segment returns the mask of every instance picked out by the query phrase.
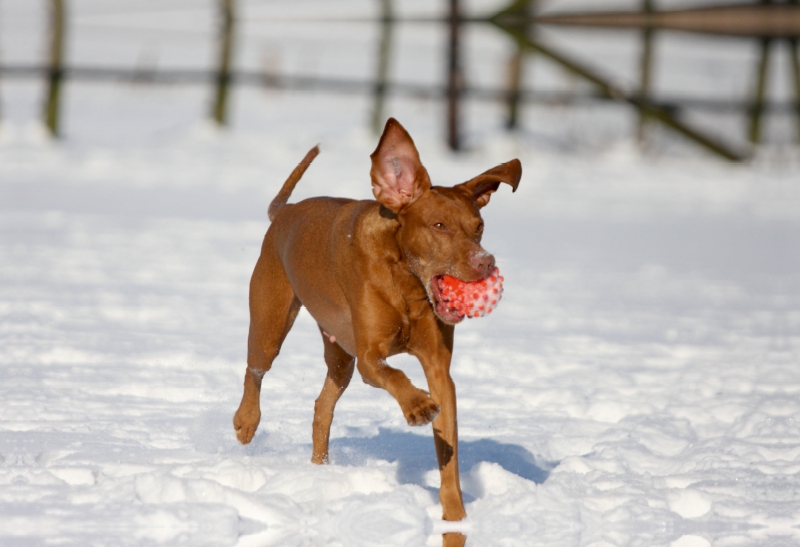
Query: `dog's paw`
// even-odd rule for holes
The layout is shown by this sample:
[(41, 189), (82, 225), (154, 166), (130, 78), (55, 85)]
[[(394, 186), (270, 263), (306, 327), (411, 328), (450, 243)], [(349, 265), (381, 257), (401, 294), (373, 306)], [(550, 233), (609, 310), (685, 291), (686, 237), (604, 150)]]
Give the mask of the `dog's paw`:
[(235, 415), (233, 419), (233, 423), (237, 438), (240, 443), (245, 444), (250, 443), (254, 436), (260, 421), (260, 411), (252, 412), (245, 412), (240, 408)]
[(413, 398), (410, 405), (404, 410), (404, 414), (409, 425), (414, 426), (420, 426), (428, 424), (432, 422), (440, 412), (440, 407), (425, 393), (421, 391), (421, 394)]

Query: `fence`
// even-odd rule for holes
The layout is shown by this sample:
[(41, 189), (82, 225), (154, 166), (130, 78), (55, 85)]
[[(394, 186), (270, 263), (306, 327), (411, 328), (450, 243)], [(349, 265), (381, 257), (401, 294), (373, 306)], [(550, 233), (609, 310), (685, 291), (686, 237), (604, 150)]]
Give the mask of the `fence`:
[[(448, 144), (453, 151), (461, 148), (461, 104), (464, 99), (501, 101), (507, 105), (506, 125), (510, 130), (519, 127), (519, 105), (529, 102), (552, 102), (605, 100), (628, 103), (639, 112), (639, 138), (644, 140), (647, 124), (659, 123), (682, 135), (694, 143), (722, 157), (735, 161), (747, 159), (752, 150), (736, 149), (721, 138), (698, 130), (682, 120), (681, 113), (687, 108), (746, 112), (749, 116), (748, 139), (754, 145), (762, 140), (762, 119), (765, 112), (776, 111), (796, 114), (800, 141), (800, 61), (798, 57), (798, 38), (800, 34), (800, 0), (782, 3), (766, 0), (750, 5), (723, 5), (710, 8), (655, 11), (652, 0), (642, 0), (640, 12), (575, 13), (546, 15), (536, 14), (537, 0), (517, 0), (505, 9), (488, 17), (472, 18), (463, 15), (459, 0), (448, 0), (447, 17), (423, 19), (429, 23), (446, 25), (449, 33), (445, 83), (440, 86), (406, 84), (389, 80), (389, 65), (394, 25), (409, 20), (395, 17), (394, 0), (380, 0), (380, 28), (376, 72), (374, 81), (296, 76), (276, 73), (235, 70), (232, 65), (237, 25), (236, 0), (218, 0), (217, 70), (178, 70), (166, 71), (70, 66), (63, 65), (63, 53), (68, 19), (66, 0), (47, 0), (49, 5), (49, 58), (46, 66), (0, 66), (0, 76), (7, 78), (46, 78), (48, 84), (43, 114), (44, 122), (54, 136), (59, 135), (60, 99), (65, 81), (132, 81), (148, 84), (192, 83), (212, 86), (210, 117), (222, 126), (228, 122), (228, 100), (233, 86), (248, 85), (297, 90), (320, 90), (325, 92), (370, 94), (374, 96), (371, 123), (376, 132), (382, 126), (386, 95), (407, 95), (431, 97), (446, 101), (445, 125)], [(755, 72), (752, 99), (741, 101), (702, 100), (685, 97), (656, 102), (651, 96), (653, 41), (657, 31), (677, 31), (733, 36), (759, 41), (761, 54)], [(537, 35), (537, 29), (545, 25), (632, 28), (641, 31), (641, 49), (639, 89), (633, 93), (624, 89), (590, 66), (556, 50)], [(468, 86), (463, 77), (461, 28), (469, 24), (490, 24), (512, 38), (518, 46), (510, 60), (507, 88), (481, 88)], [(597, 92), (589, 94), (543, 92), (522, 87), (525, 58), (532, 55), (547, 59), (581, 80), (590, 83)], [(780, 41), (788, 47), (795, 98), (792, 102), (777, 103), (766, 101), (770, 55)]]

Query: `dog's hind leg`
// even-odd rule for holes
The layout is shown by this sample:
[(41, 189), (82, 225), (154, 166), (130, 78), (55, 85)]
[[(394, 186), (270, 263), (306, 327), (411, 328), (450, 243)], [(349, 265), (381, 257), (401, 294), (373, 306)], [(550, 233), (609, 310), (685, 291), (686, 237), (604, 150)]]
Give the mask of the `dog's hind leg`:
[(260, 393), (263, 376), (271, 367), (280, 350), (281, 345), (292, 326), (301, 306), (288, 280), (280, 262), (265, 242), (261, 256), (258, 261), (250, 284), (250, 324), (248, 342), (247, 369), (245, 373), (243, 398), (233, 420), (237, 438), (241, 443), (246, 444), (252, 440), (260, 420)]
[(328, 367), (328, 372), (321, 392), (315, 403), (312, 438), (313, 442), (312, 462), (318, 464), (328, 463), (328, 448), (330, 431), (335, 405), (349, 384), (353, 374), (355, 359), (345, 351), (320, 327), (323, 339), (325, 360)]

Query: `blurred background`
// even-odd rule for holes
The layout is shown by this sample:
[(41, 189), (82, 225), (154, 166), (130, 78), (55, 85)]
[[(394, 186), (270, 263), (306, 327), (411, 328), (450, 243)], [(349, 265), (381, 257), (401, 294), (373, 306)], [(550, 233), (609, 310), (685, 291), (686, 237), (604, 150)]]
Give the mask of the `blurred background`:
[(233, 132), (280, 128), (287, 133), (325, 137), (326, 127), (347, 125), (377, 133), (388, 115), (396, 116), (455, 151), (480, 149), (505, 134), (540, 150), (573, 153), (604, 151), (624, 143), (650, 156), (697, 154), (740, 162), (763, 156), (770, 162), (796, 161), (800, 119), (800, 67), (797, 38), (800, 33), (800, 7), (795, 1), (689, 0), (437, 0), (295, 0), (3, 0), (0, 4), (0, 125), (4, 141), (35, 139), (42, 130), (67, 141), (136, 143), (175, 137), (206, 119)]

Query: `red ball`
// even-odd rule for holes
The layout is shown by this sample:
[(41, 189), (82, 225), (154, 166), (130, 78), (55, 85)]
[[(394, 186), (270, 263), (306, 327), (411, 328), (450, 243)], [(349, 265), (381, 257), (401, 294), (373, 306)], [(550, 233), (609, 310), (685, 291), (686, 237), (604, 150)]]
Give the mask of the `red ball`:
[(440, 278), (439, 285), (443, 301), (449, 305), (451, 311), (466, 317), (481, 317), (492, 312), (494, 308), (502, 297), (504, 278), (499, 275), (499, 269), (495, 268), (493, 272), (484, 278), (473, 282), (466, 282), (446, 274)]

